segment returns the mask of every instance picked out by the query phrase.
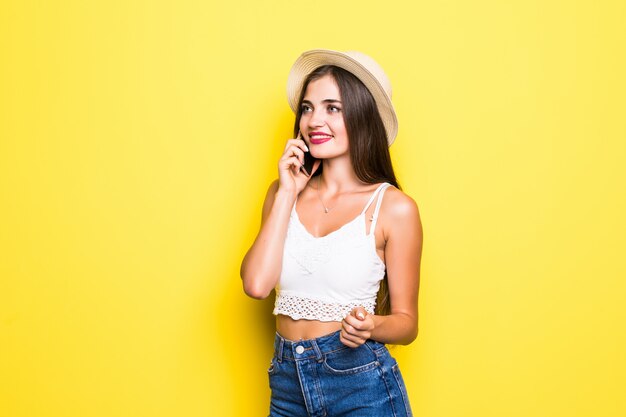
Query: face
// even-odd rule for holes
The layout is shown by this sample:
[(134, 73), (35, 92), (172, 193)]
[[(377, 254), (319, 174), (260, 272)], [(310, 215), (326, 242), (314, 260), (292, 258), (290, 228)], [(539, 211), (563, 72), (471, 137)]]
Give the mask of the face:
[(309, 83), (306, 90), (302, 104), (302, 113), (299, 125), (302, 135), (313, 156), (322, 159), (332, 158), (348, 154), (348, 137), (343, 118), (341, 98), (338, 87), (335, 81), (329, 74)]

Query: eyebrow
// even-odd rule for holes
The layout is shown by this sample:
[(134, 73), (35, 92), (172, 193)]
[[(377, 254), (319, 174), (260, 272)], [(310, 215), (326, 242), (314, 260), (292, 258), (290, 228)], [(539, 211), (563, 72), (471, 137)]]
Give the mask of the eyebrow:
[[(337, 103), (341, 104), (341, 101), (336, 99), (325, 99), (321, 101), (323, 102), (321, 103)], [(308, 100), (303, 100), (302, 103), (312, 104), (312, 102)]]

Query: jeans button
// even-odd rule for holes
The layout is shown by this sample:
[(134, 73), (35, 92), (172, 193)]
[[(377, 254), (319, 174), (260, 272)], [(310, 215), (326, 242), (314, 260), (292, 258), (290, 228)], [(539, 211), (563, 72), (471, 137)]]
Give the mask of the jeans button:
[(305, 348), (302, 346), (300, 345), (296, 347), (296, 350), (295, 348), (297, 354), (301, 354), (304, 352)]

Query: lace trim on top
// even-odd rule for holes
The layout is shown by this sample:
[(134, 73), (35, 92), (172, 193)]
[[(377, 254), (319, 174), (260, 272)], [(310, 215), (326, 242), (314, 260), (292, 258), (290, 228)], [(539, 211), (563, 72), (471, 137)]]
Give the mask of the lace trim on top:
[(361, 301), (346, 303), (330, 302), (279, 292), (276, 297), (275, 306), (273, 313), (274, 315), (281, 314), (289, 316), (295, 320), (304, 319), (324, 321), (334, 321), (341, 322), (355, 307), (362, 306), (369, 314), (374, 314), (375, 301)]

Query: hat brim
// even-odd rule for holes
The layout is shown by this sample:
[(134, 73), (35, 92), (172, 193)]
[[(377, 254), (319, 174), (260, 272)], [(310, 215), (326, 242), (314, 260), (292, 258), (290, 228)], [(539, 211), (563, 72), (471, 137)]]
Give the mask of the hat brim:
[(326, 65), (334, 65), (344, 69), (355, 75), (366, 87), (372, 95), (375, 101), (386, 131), (389, 146), (393, 143), (397, 135), (398, 129), (397, 117), (390, 98), (383, 87), (374, 75), (365, 67), (355, 59), (344, 53), (337, 51), (318, 49), (304, 52), (296, 61), (293, 65), (289, 74), (287, 82), (287, 96), (289, 104), (294, 113), (297, 113), (297, 108), (304, 80), (312, 71), (321, 66)]

